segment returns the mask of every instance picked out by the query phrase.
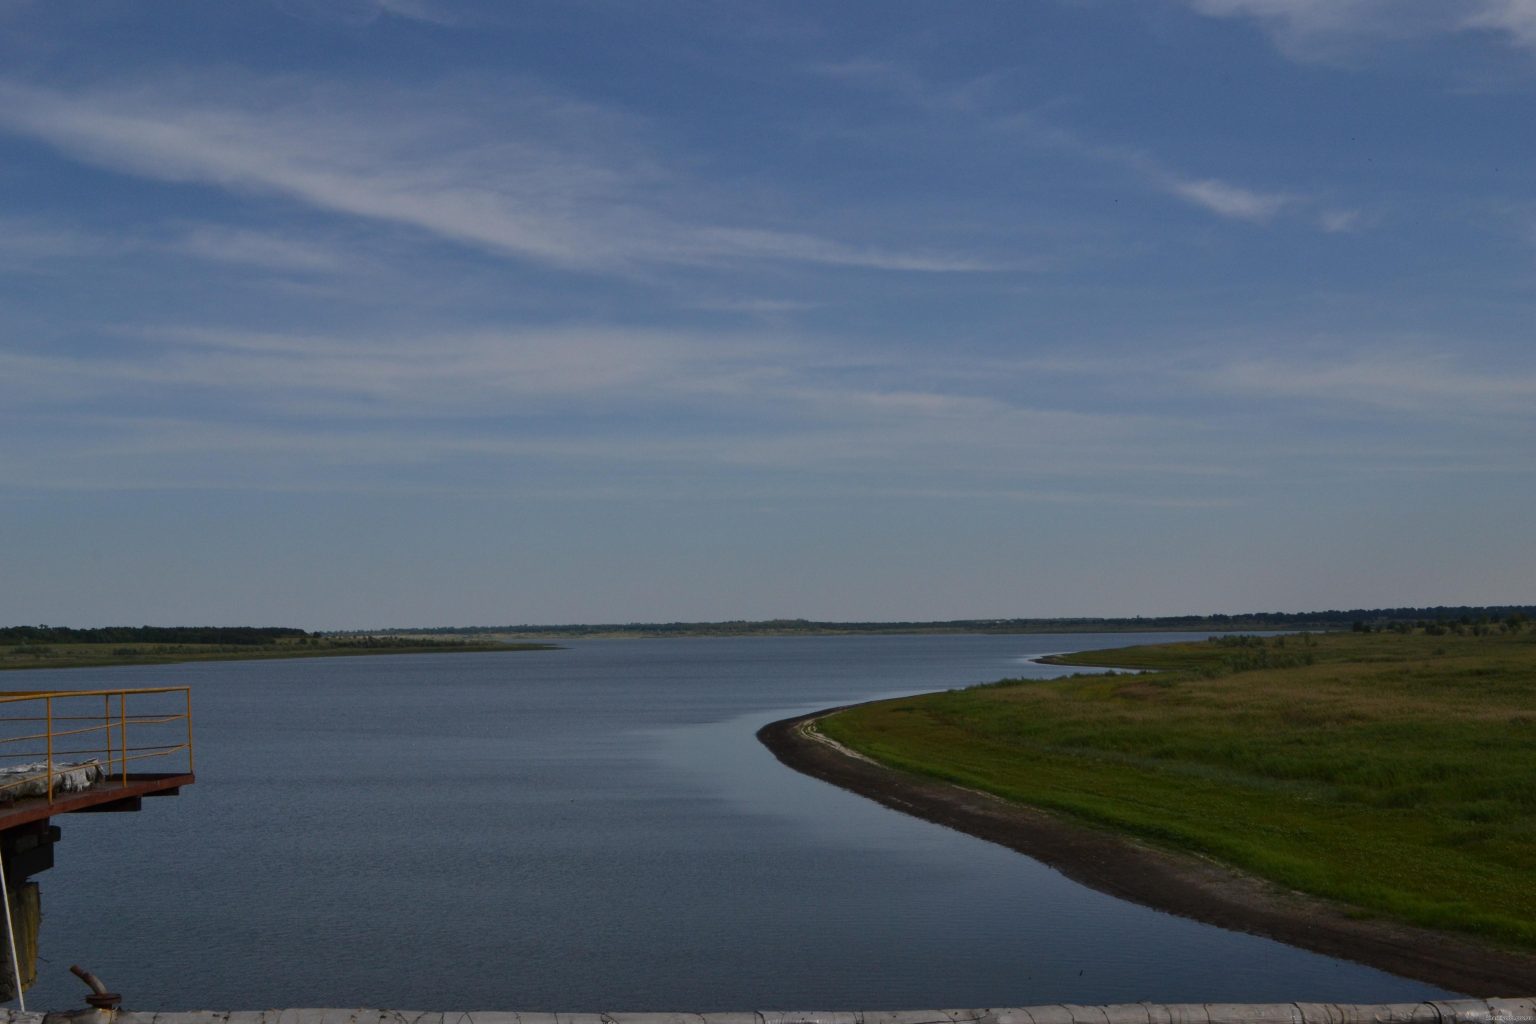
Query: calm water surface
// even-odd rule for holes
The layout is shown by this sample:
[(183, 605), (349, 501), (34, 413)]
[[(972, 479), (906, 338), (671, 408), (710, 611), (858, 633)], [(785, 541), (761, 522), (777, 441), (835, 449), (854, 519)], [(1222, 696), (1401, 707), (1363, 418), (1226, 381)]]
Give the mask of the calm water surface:
[(779, 766), (752, 737), (761, 723), (827, 705), (1013, 677), (1058, 674), (1027, 660), (1044, 652), (1140, 643), (1146, 636), (789, 638), (583, 641), (556, 652), (424, 655), (8, 673), (7, 689), (191, 684), (194, 694), (199, 782), (175, 799), (148, 801), (139, 815), (64, 815), (56, 868), (37, 877), (43, 888), (42, 976), (29, 1008), (83, 1005), (68, 964), (84, 963), (140, 1009), (366, 1006), (426, 1009), (695, 1010), (769, 1008), (917, 1008), (1123, 1001), (1418, 1000), (1442, 991), (1355, 965), (1136, 907), (1090, 891), (1016, 853), (899, 814)]

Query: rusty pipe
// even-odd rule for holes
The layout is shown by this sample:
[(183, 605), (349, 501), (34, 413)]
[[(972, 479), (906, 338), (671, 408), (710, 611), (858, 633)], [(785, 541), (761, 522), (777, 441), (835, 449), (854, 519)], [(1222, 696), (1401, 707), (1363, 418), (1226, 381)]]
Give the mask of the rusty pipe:
[(120, 1005), (123, 997), (118, 993), (110, 992), (100, 980), (92, 973), (77, 965), (71, 965), (69, 970), (91, 988), (92, 994), (86, 997), (86, 1002), (91, 1006), (98, 1009), (116, 1010)]

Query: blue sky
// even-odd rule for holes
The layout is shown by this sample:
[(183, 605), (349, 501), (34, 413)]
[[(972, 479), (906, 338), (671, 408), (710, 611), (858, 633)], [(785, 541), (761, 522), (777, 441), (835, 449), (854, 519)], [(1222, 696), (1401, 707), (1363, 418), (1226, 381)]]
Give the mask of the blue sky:
[(1139, 614), (1536, 601), (1536, 189), (1536, 0), (1044, 0), (970, 3), (504, 2), (289, 0), (240, 4), (0, 1), (0, 621), (62, 624), (244, 622), (321, 628), (775, 617), (862, 619)]

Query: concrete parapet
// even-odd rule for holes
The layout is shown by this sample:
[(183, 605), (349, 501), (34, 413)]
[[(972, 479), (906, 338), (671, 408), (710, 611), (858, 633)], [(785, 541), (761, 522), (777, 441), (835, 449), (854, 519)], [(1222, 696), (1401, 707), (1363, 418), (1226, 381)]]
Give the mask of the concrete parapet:
[(1287, 1003), (1263, 1004), (1165, 1004), (1143, 1003), (1089, 1006), (1070, 1004), (995, 1009), (887, 1011), (763, 1011), (700, 1013), (571, 1013), (496, 1011), (442, 1012), (328, 1008), (249, 1011), (146, 1012), (93, 1010), (43, 1013), (0, 1011), (0, 1024), (1536, 1024), (1536, 997), (1388, 1004)]

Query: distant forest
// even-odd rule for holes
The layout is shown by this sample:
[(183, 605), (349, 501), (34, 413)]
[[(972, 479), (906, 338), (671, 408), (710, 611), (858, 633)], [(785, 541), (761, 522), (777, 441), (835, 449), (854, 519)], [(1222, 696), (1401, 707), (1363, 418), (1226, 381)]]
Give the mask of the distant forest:
[(0, 627), (0, 644), (118, 644), (133, 643), (178, 644), (257, 645), (273, 644), (282, 639), (307, 637), (313, 635), (302, 629), (279, 627), (184, 627), (128, 626), (79, 629), (45, 625)]
[(1502, 621), (1511, 616), (1536, 617), (1536, 605), (1373, 608), (1289, 613), (1283, 612), (1119, 618), (1099, 617), (1030, 618), (879, 622), (843, 622), (790, 619), (652, 623), (479, 626), (405, 628), (371, 631), (380, 633), (443, 634), (473, 635), (495, 634), (533, 637), (735, 635), (953, 633), (1059, 633), (1084, 632), (1293, 630), (1340, 630), (1388, 627), (1401, 624), (1446, 623), (1478, 624)]
[(291, 627), (125, 626), (81, 629), (46, 625), (0, 627), (0, 645), (75, 644), (159, 644), (268, 645), (300, 639), (397, 635), (512, 636), (528, 637), (873, 634), (1134, 632), (1375, 629), (1457, 623), (1468, 626), (1503, 622), (1513, 617), (1536, 620), (1536, 605), (1375, 608), (1288, 613), (1282, 612), (1120, 618), (1102, 617), (1021, 618), (926, 621), (849, 622), (784, 619), (705, 622), (421, 627), (313, 632)]

